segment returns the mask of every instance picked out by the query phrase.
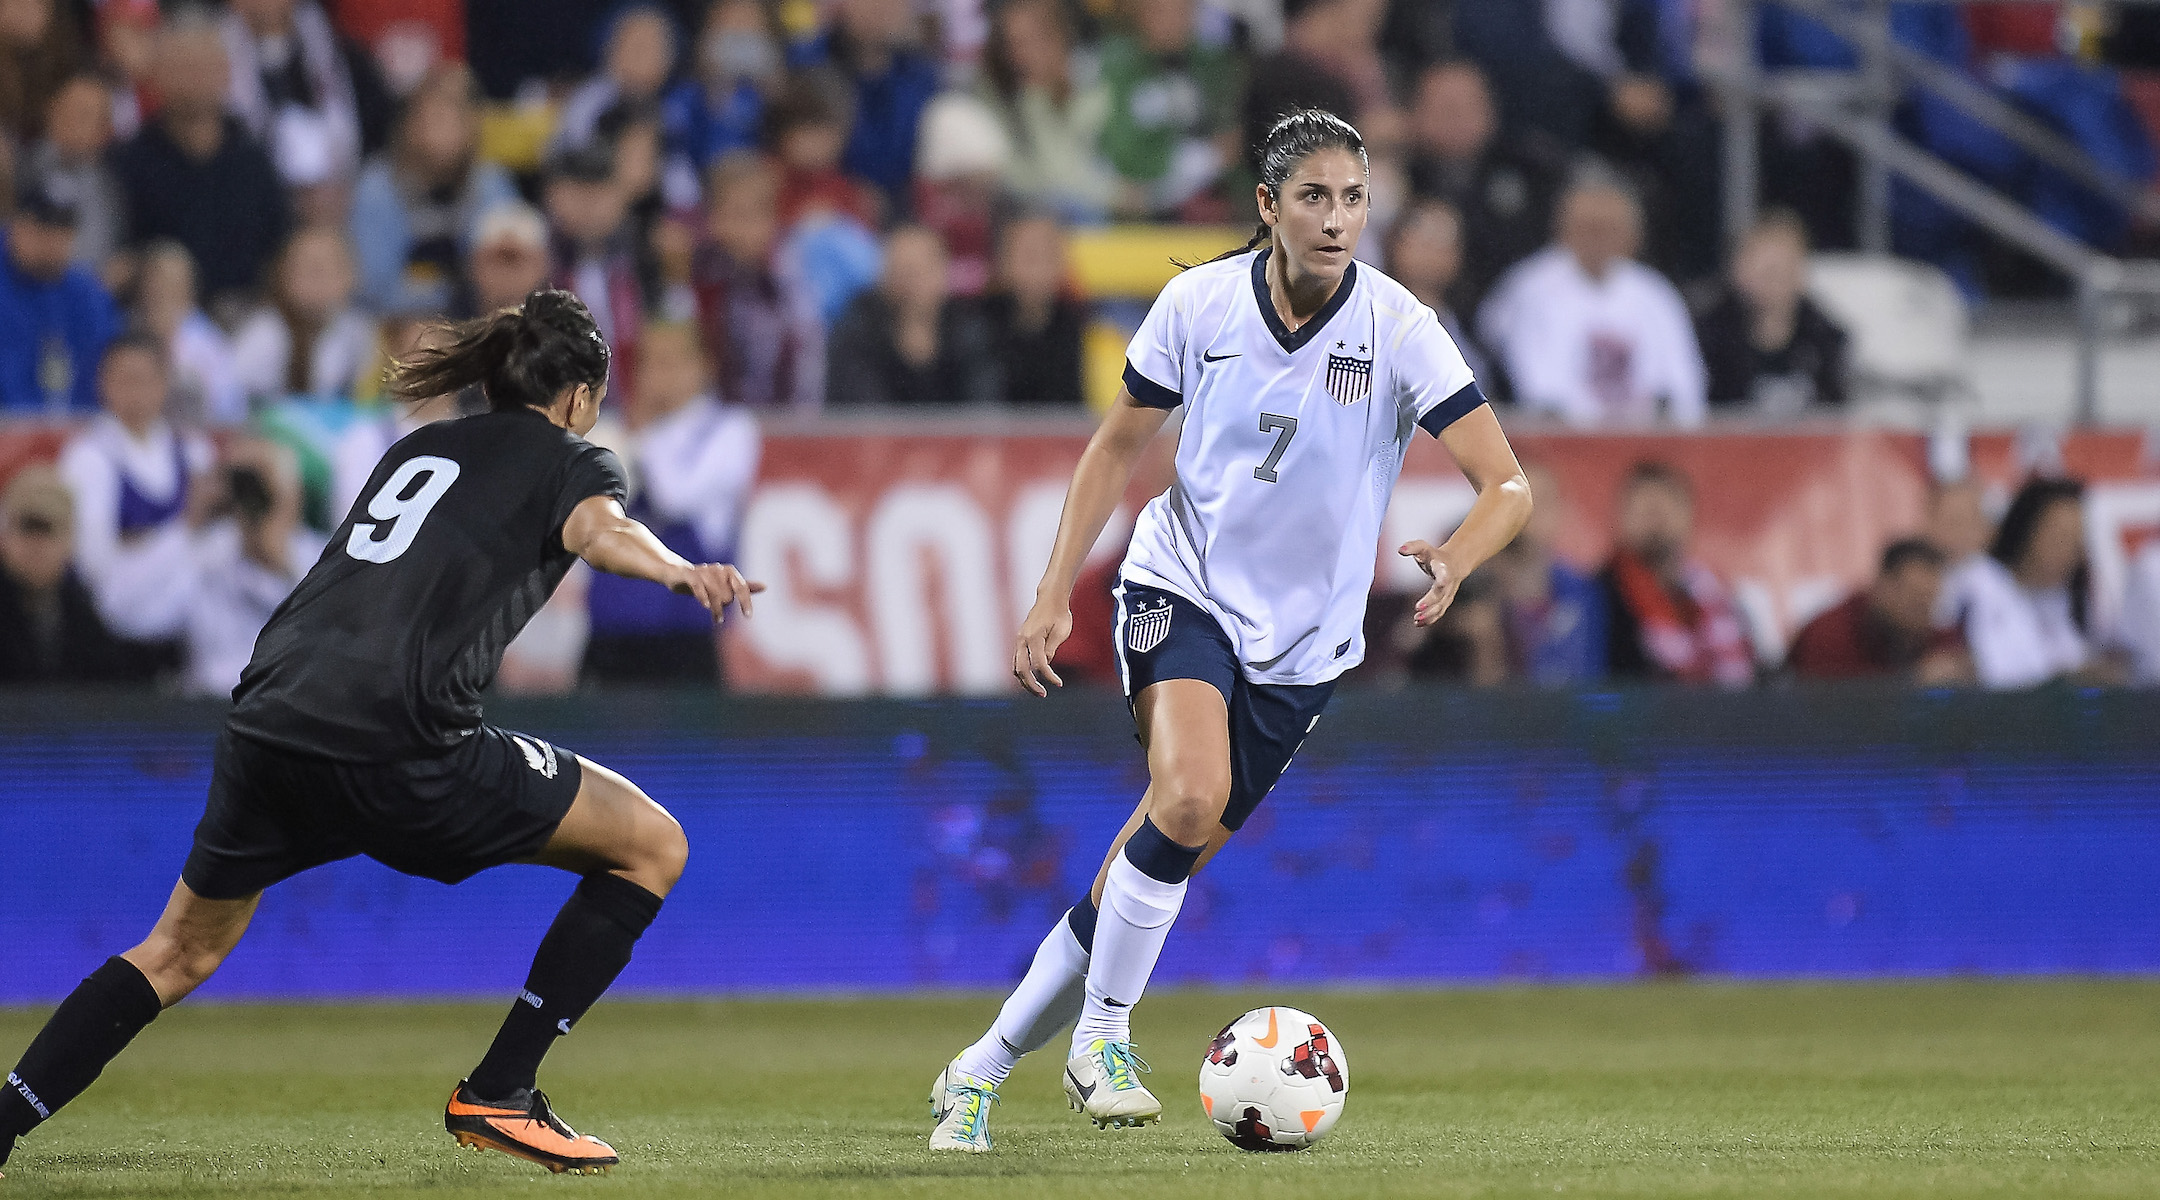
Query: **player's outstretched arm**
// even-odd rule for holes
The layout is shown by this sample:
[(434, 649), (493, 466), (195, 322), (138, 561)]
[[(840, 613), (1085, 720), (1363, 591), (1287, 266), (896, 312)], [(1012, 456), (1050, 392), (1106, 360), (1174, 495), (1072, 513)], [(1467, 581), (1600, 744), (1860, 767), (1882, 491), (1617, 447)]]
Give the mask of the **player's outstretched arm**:
[(1530, 515), (1532, 499), (1527, 480), (1491, 407), (1482, 405), (1446, 427), (1440, 438), (1475, 490), (1478, 498), (1454, 534), (1437, 548), (1424, 541), (1412, 541), (1399, 548), (1398, 554), (1415, 559), (1434, 582), (1415, 607), (1414, 622), (1422, 628), (1435, 624), (1448, 609), (1464, 578), (1512, 541)]
[(1123, 389), (1081, 455), (1065, 501), (1054, 546), (1031, 609), (1018, 633), (1011, 671), (1024, 687), (1039, 696), (1047, 696), (1046, 684), (1063, 686), (1050, 662), (1071, 631), (1070, 596), (1083, 562), (1122, 497), (1140, 456), (1168, 419), (1170, 410), (1141, 406)]
[(597, 494), (578, 504), (562, 529), (563, 546), (598, 570), (630, 578), (649, 580), (696, 598), (713, 614), (716, 623), (723, 619), (723, 611), (729, 602), (737, 603), (745, 617), (751, 615), (752, 594), (765, 590), (765, 584), (747, 581), (734, 566), (725, 564), (694, 564), (672, 551), (642, 524), (626, 514), (617, 499)]

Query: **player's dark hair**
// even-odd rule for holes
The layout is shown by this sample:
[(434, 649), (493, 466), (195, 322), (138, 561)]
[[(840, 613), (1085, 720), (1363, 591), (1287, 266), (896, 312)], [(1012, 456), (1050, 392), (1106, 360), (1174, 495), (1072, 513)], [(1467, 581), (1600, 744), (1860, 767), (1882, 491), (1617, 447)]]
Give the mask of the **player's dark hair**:
[(1894, 541), (1885, 548), (1880, 561), (1880, 573), (1886, 576), (1894, 574), (1910, 566), (1921, 565), (1941, 570), (1947, 563), (1947, 558), (1940, 548), (1920, 537), (1908, 537)]
[[(2020, 489), (2003, 515), (1989, 553), (2014, 573), (2031, 547), (2045, 513), (2057, 503), (2082, 504), (2084, 485), (2076, 479), (2034, 477)], [(2082, 563), (2073, 573), (2067, 585), (2074, 623), (2082, 630), (2088, 622), (2090, 566)]]
[[(1305, 158), (1323, 149), (1341, 149), (1353, 154), (1369, 169), (1365, 145), (1360, 133), (1347, 121), (1326, 110), (1310, 108), (1293, 111), (1277, 120), (1254, 151), (1254, 169), (1260, 183), (1267, 188), (1271, 201), (1280, 205), (1282, 187)], [(1207, 261), (1216, 262), (1242, 255), (1269, 243), (1274, 231), (1262, 221), (1246, 244)], [(1171, 260), (1183, 269), (1194, 265)]]
[(607, 380), (610, 352), (588, 309), (574, 294), (546, 287), (532, 292), (519, 307), (447, 327), (449, 343), (427, 348), (392, 366), (387, 383), (388, 393), (403, 401), (416, 402), (479, 385), (492, 410), (505, 411), (527, 406), (546, 408), (565, 390), (582, 384), (597, 389)]

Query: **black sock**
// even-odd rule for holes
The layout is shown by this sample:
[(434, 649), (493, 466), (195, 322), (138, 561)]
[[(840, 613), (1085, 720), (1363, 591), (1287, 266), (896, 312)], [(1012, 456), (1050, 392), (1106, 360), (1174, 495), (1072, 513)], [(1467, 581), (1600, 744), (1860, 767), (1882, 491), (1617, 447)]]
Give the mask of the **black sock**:
[(101, 1072), (162, 1009), (162, 1003), (149, 981), (135, 965), (116, 955), (92, 973), (65, 1000), (40, 1031), (0, 1091), (0, 1142), (27, 1132), (86, 1090)]
[(519, 1090), (534, 1087), (539, 1064), (557, 1036), (567, 1033), (609, 986), (631, 959), (634, 944), (657, 915), (663, 900), (642, 887), (618, 876), (603, 873), (584, 876), (542, 940), (523, 990), (486, 1055), (467, 1081), (475, 1097), (506, 1100)]

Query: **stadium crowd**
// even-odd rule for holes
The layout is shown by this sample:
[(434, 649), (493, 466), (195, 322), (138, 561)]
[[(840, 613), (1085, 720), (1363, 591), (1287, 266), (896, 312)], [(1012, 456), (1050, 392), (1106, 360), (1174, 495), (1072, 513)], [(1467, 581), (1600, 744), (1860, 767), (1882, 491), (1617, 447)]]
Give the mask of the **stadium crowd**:
[[(0, 502), (0, 629), (0, 680), (174, 678), (207, 695), (231, 687), (254, 634), (398, 435), (459, 410), (457, 397), (395, 412), (380, 393), (384, 364), (417, 348), (434, 318), (488, 313), (550, 283), (584, 298), (614, 347), (614, 417), (594, 436), (623, 450), (637, 477), (633, 508), (686, 554), (727, 556), (759, 462), (759, 415), (937, 405), (1085, 411), (1084, 344), (1094, 309), (1071, 281), (1067, 234), (1107, 222), (1244, 224), (1254, 187), (1244, 151), (1280, 112), (1315, 104), (1354, 118), (1372, 148), (1374, 220), (1360, 251), (1434, 307), (1496, 399), (1573, 426), (1699, 426), (1715, 411), (1785, 416), (1845, 402), (1847, 334), (1805, 295), (1810, 245), (1849, 242), (1852, 170), (1802, 129), (1769, 130), (1765, 212), (1728, 256), (1721, 251), (1716, 121), (1705, 81), (1726, 5), (1673, 0), (684, 0), (606, 6), (574, 0), (230, 0), (213, 7), (139, 0), (0, 0), (0, 199), (11, 201), (0, 258), (0, 417), (80, 422), (55, 465), (18, 471)], [(1558, 560), (1534, 527), (1428, 641), (1389, 634), (1374, 670), (1557, 682), (1622, 675), (1741, 684), (1758, 669), (1718, 581), (1687, 557), (1688, 481), (1651, 463), (1633, 475), (1620, 511), (1619, 554), (1595, 577)], [(1967, 487), (1948, 485), (1926, 538), (1889, 547), (1880, 580), (1799, 635), (1791, 670), (2018, 685), (2063, 675), (2160, 675), (2160, 632), (2089, 638), (2063, 538), (2075, 490), (2012, 504), (1991, 544)], [(580, 577), (504, 669), (506, 686), (541, 689), (669, 671), (714, 678), (695, 606)], [(1974, 13), (1900, 4), (1898, 36), (1966, 69), (2019, 41)], [(1764, 31), (1764, 62), (1832, 65), (1851, 50), (1814, 23), (1782, 13)], [(1901, 214), (1900, 235), (1980, 288), (1993, 281), (1950, 222)], [(2033, 69), (2097, 80), (2076, 58), (2025, 45)], [(2086, 205), (2093, 240), (2133, 241), (2138, 231)], [(2131, 158), (2150, 146), (2110, 125)]]

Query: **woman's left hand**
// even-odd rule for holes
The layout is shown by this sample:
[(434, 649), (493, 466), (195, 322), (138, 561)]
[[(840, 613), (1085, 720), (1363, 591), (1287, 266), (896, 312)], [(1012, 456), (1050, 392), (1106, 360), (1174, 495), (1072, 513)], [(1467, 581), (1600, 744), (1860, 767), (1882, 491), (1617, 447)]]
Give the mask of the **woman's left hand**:
[(1461, 576), (1442, 550), (1422, 540), (1415, 540), (1402, 545), (1398, 551), (1400, 555), (1414, 559), (1422, 570), (1433, 579), (1433, 584), (1417, 603), (1413, 615), (1414, 624), (1423, 629), (1434, 625), (1450, 607), (1461, 584)]

